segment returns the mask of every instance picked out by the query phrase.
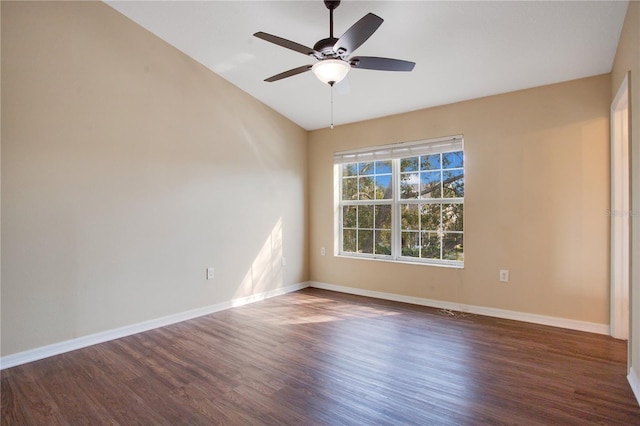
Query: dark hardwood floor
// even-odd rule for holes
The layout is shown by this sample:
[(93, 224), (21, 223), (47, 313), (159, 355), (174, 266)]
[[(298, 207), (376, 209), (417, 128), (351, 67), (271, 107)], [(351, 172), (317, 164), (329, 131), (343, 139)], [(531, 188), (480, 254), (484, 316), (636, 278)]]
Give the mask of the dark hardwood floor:
[(640, 409), (626, 380), (626, 343), (605, 336), (478, 316), (452, 316), (434, 309), (307, 288), (305, 290), (5, 370), (1, 374), (2, 425), (102, 424), (229, 424), (238, 425), (285, 424), (308, 425), (563, 425), (640, 425)]

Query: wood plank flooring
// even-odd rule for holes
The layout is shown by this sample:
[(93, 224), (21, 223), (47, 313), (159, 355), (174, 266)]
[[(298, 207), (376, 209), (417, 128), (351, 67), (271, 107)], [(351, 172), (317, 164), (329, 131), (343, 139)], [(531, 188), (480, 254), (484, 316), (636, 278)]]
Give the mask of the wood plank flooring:
[(640, 409), (626, 380), (626, 343), (605, 336), (478, 316), (451, 316), (434, 309), (313, 289), (305, 290), (1, 371), (1, 425), (109, 424), (190, 425), (512, 425), (640, 425)]

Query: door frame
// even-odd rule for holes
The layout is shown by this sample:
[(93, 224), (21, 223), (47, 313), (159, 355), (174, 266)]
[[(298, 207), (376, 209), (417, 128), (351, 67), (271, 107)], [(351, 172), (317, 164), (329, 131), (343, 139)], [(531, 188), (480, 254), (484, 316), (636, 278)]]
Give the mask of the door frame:
[(610, 235), (611, 244), (610, 249), (610, 333), (612, 337), (627, 340), (629, 333), (629, 310), (630, 254), (630, 175), (629, 138), (629, 79), (627, 74), (621, 84), (611, 106), (611, 135), (610, 144), (611, 178)]

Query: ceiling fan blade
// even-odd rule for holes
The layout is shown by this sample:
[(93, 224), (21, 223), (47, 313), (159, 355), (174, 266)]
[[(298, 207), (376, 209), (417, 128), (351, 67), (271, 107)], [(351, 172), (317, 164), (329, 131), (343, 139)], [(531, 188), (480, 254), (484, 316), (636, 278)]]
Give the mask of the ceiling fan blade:
[(412, 71), (415, 65), (414, 62), (388, 58), (362, 56), (360, 57), (353, 57), (348, 60), (353, 68), (389, 71)]
[(304, 65), (275, 75), (264, 80), (266, 82), (273, 82), (305, 72), (311, 69), (313, 65)]
[(333, 50), (343, 57), (349, 55), (364, 43), (378, 28), (383, 23), (383, 19), (376, 15), (371, 13), (369, 13), (362, 18), (349, 28), (338, 40), (334, 46)]
[(280, 37), (263, 32), (257, 32), (253, 35), (256, 37), (275, 44), (306, 55), (317, 57), (321, 56), (319, 52), (318, 52), (312, 48), (303, 45)]

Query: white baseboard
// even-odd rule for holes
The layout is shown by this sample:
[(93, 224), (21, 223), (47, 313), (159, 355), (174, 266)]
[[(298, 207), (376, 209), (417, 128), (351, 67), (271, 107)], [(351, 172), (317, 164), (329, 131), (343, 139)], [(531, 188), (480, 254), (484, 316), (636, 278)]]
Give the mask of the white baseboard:
[[(444, 309), (448, 309), (476, 314), (558, 327), (601, 334), (609, 334), (609, 324), (601, 324), (533, 314), (449, 302), (360, 289), (318, 282), (310, 281), (216, 304), (123, 327), (37, 348), (22, 352), (5, 356), (0, 358), (0, 370), (12, 367), (45, 358), (146, 331), (180, 322), (273, 297), (300, 290), (306, 287), (311, 287), (369, 297)], [(637, 373), (632, 369), (628, 377), (629, 381), (636, 396), (640, 402), (640, 384)]]
[(65, 341), (5, 356), (0, 358), (0, 370), (31, 362), (101, 343), (173, 324), (224, 310), (292, 292), (308, 287), (308, 282), (298, 284), (224, 302), (139, 323)]
[(443, 309), (447, 309), (481, 315), (545, 325), (574, 330), (607, 335), (609, 334), (609, 325), (569, 319), (547, 316), (500, 309), (435, 300), (367, 290), (324, 283), (320, 282), (310, 281), (308, 286), (318, 288), (357, 295), (401, 302)]
[(628, 375), (627, 378), (633, 392), (637, 400), (639, 405), (640, 405), (640, 376), (639, 376), (637, 371), (635, 371), (633, 367), (631, 367)]

